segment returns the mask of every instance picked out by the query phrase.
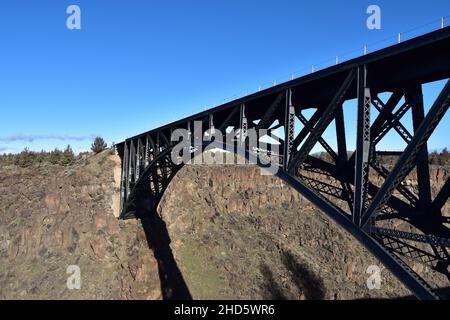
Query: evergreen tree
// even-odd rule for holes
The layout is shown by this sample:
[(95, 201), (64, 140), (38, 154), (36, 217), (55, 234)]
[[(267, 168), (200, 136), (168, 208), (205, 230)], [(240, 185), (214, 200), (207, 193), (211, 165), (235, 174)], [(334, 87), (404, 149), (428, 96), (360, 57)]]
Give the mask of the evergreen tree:
[(75, 158), (75, 156), (71, 147), (69, 144), (63, 152), (61, 156), (60, 164), (65, 166), (73, 163)]
[(107, 148), (107, 145), (105, 141), (100, 137), (96, 137), (92, 145), (91, 146), (91, 150), (95, 153), (97, 154), (103, 151)]

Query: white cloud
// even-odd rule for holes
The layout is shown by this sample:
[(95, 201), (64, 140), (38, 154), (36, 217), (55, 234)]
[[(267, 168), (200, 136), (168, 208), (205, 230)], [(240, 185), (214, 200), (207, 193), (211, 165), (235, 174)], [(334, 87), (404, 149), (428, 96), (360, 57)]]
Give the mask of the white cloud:
[(62, 134), (64, 135), (58, 134), (50, 134), (38, 135), (21, 133), (17, 133), (9, 136), (0, 136), (0, 142), (14, 142), (21, 141), (32, 142), (38, 140), (49, 140), (70, 141), (74, 141), (93, 140), (97, 135), (93, 134), (89, 135), (76, 135)]

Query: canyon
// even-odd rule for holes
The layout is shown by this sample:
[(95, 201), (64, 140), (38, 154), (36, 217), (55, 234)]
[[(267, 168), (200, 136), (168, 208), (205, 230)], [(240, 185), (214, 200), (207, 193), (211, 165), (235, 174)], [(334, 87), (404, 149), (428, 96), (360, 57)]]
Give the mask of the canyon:
[[(86, 155), (67, 167), (45, 164), (22, 168), (12, 165), (0, 167), (0, 299), (168, 299), (182, 296), (197, 299), (361, 299), (406, 297), (412, 295), (363, 246), (320, 212), (298, 193), (274, 176), (261, 175), (259, 168), (251, 165), (187, 165), (180, 170), (166, 190), (157, 211), (158, 229), (149, 229), (144, 220), (117, 220), (119, 204), (120, 160), (110, 150), (96, 155)], [(436, 287), (448, 287), (448, 281), (425, 265), (415, 262), (412, 268)], [(444, 184), (450, 172), (447, 166), (432, 167), (432, 188), (434, 194)], [(79, 266), (82, 280), (80, 289), (69, 290), (67, 286), (67, 268), (70, 264)], [(380, 289), (370, 290), (367, 285), (369, 266), (380, 267), (381, 282)], [(412, 191), (416, 188), (414, 172), (405, 182)], [(442, 211), (448, 212), (448, 202)]]

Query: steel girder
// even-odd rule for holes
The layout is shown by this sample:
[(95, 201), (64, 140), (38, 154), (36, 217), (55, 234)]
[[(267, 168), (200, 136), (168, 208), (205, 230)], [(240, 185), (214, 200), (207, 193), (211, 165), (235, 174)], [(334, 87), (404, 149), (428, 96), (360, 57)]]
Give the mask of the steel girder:
[[(426, 143), (450, 106), (450, 83), (446, 84), (441, 93), (426, 114), (423, 102), (421, 86), (424, 82), (450, 78), (449, 52), (440, 47), (441, 41), (450, 45), (450, 29), (371, 54), (348, 63), (292, 81), (131, 138), (116, 146), (122, 161), (121, 196), (121, 218), (141, 217), (146, 214), (154, 214), (163, 193), (176, 173), (184, 165), (172, 163), (171, 152), (176, 142), (170, 140), (171, 133), (178, 129), (187, 129), (194, 148), (190, 149), (193, 154), (201, 151), (194, 141), (203, 138), (203, 132), (193, 132), (195, 120), (204, 124), (203, 131), (215, 128), (223, 133), (231, 126), (238, 135), (233, 146), (235, 151), (239, 149), (249, 158), (255, 152), (246, 145), (248, 129), (265, 129), (267, 134), (275, 136), (279, 134), (281, 146), (279, 168), (277, 175), (362, 243), (368, 249), (419, 298), (428, 299), (438, 298), (431, 287), (407, 265), (415, 259), (448, 276), (450, 231), (448, 213), (442, 212), (446, 206), (450, 192), (450, 180), (433, 196), (431, 192)], [(408, 144), (404, 151), (378, 151), (377, 146), (392, 129)], [(355, 124), (344, 118), (343, 108), (350, 108), (345, 102), (357, 98), (352, 107), (357, 116)], [(403, 182), (413, 168), (417, 170), (418, 190), (411, 189)], [(337, 151), (323, 134), (334, 120)], [(416, 51), (420, 53), (420, 61), (426, 65), (415, 75), (407, 64), (414, 62)], [(390, 169), (382, 165), (379, 158), (386, 155), (398, 155), (397, 163)], [(409, 131), (401, 121), (411, 109), (414, 131)], [(316, 145), (320, 145), (330, 155), (329, 159), (320, 159), (314, 152)], [(356, 127), (356, 137), (348, 137), (345, 133), (345, 126)], [(348, 155), (348, 138), (356, 140), (356, 148)], [(307, 120), (302, 110), (314, 108), (314, 114)], [(390, 98), (385, 102), (379, 97), (382, 92), (392, 92)], [(371, 106), (379, 113), (371, 124)], [(395, 61), (397, 68), (384, 69), (385, 74), (379, 74), (385, 65), (392, 66)], [(294, 117), (299, 119), (302, 128), (295, 130)], [(424, 62), (423, 57), (428, 53), (433, 59)], [(218, 144), (218, 148), (225, 148), (225, 144)], [(398, 67), (404, 61), (405, 68)], [(210, 143), (201, 140), (201, 145)]]
[(367, 65), (358, 67), (357, 86), (357, 133), (355, 157), (355, 179), (353, 215), (353, 223), (359, 226), (361, 225), (361, 217), (367, 206), (367, 199), (369, 176), (369, 154), (371, 150), (370, 131), (370, 115), (371, 101), (370, 90), (367, 86)]

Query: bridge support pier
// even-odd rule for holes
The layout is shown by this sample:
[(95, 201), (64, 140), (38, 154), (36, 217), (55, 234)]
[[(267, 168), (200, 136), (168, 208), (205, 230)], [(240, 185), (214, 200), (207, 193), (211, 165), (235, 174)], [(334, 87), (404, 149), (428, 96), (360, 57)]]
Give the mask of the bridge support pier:
[(353, 215), (353, 223), (360, 227), (361, 224), (361, 216), (367, 205), (367, 198), (369, 171), (369, 155), (371, 147), (370, 136), (370, 115), (371, 101), (370, 90), (367, 86), (367, 68), (364, 64), (363, 66), (358, 67), (357, 84), (357, 100), (358, 104), (357, 109), (357, 129), (355, 168), (355, 184)]
[(288, 166), (290, 160), (292, 145), (294, 139), (295, 121), (295, 108), (292, 104), (292, 90), (288, 89), (287, 88), (285, 98), (285, 111), (284, 120), (285, 118), (284, 125), (285, 130), (284, 137), (285, 135), (284, 143), (283, 148), (284, 146), (283, 155), (283, 169), (286, 170)]

